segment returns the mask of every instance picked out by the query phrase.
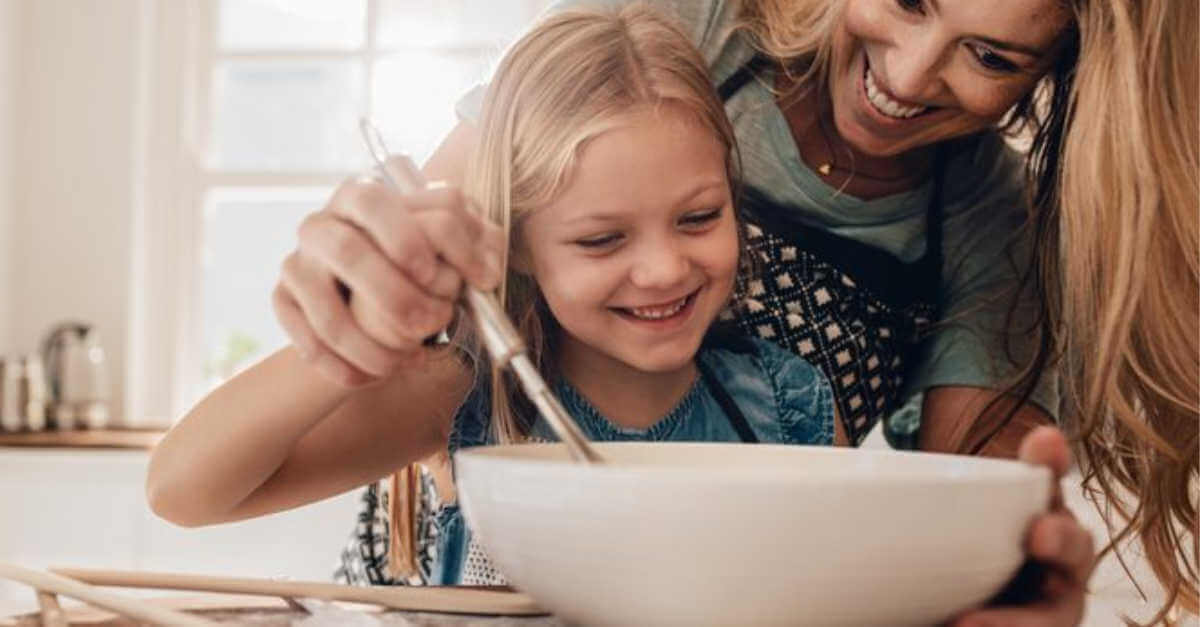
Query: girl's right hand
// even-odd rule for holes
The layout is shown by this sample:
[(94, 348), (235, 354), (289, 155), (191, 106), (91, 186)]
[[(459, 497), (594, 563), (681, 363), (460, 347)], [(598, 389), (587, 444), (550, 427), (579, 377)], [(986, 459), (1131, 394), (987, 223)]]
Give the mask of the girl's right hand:
[[(501, 279), (500, 260), (506, 244), (501, 229), (469, 210), (467, 200), (457, 188), (434, 184), (419, 192), (405, 195), (377, 181), (360, 179), (343, 181), (324, 208), (307, 216), (298, 230), (298, 246), (285, 260), (272, 298), (276, 316), (304, 360), (330, 379), (350, 388), (382, 379), (421, 352), (423, 340), (449, 325), (464, 281), (482, 290), (493, 290)], [(350, 289), (349, 304), (343, 297), (338, 282)]]

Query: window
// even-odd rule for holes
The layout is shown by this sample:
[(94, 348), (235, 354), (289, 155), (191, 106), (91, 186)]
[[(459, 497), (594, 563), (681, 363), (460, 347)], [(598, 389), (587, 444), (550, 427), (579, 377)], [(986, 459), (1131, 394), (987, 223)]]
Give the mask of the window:
[[(165, 151), (179, 154), (172, 168), (151, 162), (148, 169), (168, 179), (146, 205), (172, 207), (173, 217), (149, 216), (144, 231), (149, 241), (163, 231), (174, 233), (167, 243), (147, 241), (143, 261), (159, 284), (143, 297), (142, 323), (170, 327), (140, 340), (152, 344), (169, 336), (173, 351), (161, 376), (150, 346), (141, 347), (145, 356), (133, 372), (171, 386), (165, 394), (144, 383), (139, 411), (176, 415), (212, 386), (287, 341), (270, 308), (270, 294), (284, 257), (295, 245), (295, 231), (303, 216), (318, 208), (342, 179), (370, 165), (356, 125), (361, 114), (371, 115), (393, 151), (404, 151), (422, 163), (455, 123), (454, 102), (472, 86), (484, 80), (507, 44), (548, 4), (545, 0), (195, 0), (160, 4), (155, 58), (160, 118), (149, 134), (177, 125), (178, 143), (148, 141), (150, 161)], [(157, 324), (160, 300), (172, 321)]]

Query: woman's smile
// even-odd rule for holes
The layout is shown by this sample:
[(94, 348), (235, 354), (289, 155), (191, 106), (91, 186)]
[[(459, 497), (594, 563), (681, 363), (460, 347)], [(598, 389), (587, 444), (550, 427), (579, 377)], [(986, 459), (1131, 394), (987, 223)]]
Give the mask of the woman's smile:
[(963, 0), (929, 3), (888, 0), (847, 0), (834, 46), (831, 91), (834, 120), (841, 139), (864, 156), (892, 157), (917, 148), (991, 127), (1030, 89), (1048, 65), (1054, 43), (1067, 19), (1046, 0), (1015, 0), (1004, 3), (979, 3)]
[(885, 124), (896, 124), (935, 112), (939, 108), (927, 105), (902, 101), (893, 96), (882, 81), (875, 76), (871, 69), (869, 57), (863, 52), (863, 68), (858, 85), (860, 93), (865, 101), (868, 109), (881, 116), (881, 122)]

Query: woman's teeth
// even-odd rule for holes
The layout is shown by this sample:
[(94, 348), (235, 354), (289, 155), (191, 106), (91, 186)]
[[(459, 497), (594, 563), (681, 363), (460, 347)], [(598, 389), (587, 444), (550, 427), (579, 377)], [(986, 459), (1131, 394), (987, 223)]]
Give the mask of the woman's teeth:
[(868, 99), (877, 111), (889, 117), (905, 119), (913, 117), (926, 111), (929, 107), (917, 105), (913, 106), (908, 106), (892, 99), (878, 88), (872, 74), (868, 68), (865, 78), (865, 86)]
[(688, 297), (684, 297), (673, 303), (661, 306), (647, 307), (640, 307), (630, 308), (626, 310), (634, 316), (641, 319), (652, 320), (667, 318), (676, 314), (687, 304)]

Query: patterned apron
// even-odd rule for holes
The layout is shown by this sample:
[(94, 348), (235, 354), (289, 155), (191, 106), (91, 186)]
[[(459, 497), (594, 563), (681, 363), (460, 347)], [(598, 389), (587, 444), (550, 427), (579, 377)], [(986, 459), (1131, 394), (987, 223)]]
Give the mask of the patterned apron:
[[(756, 268), (739, 276), (737, 287), (744, 300), (734, 311), (735, 322), (747, 333), (773, 342), (818, 366), (831, 382), (838, 411), (851, 442), (858, 445), (873, 426), (900, 406), (906, 368), (914, 362), (918, 345), (936, 319), (942, 260), (942, 155), (938, 153), (933, 192), (926, 213), (926, 254), (916, 262), (906, 263), (885, 251), (800, 222), (804, 209), (777, 202), (766, 193), (747, 185), (741, 191), (738, 205), (747, 224), (749, 252)], [(758, 55), (717, 88), (725, 103), (772, 61)], [(888, 438), (897, 448), (916, 448), (916, 431), (888, 432)]]

